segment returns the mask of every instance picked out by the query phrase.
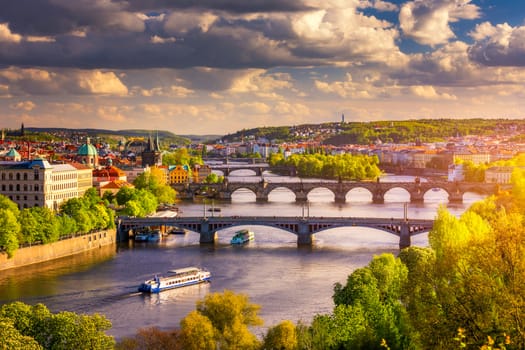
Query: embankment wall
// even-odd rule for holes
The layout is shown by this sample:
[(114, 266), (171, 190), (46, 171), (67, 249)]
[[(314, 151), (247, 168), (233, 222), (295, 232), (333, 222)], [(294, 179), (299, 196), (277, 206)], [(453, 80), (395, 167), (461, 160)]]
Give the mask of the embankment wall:
[(12, 258), (8, 259), (6, 253), (0, 253), (0, 271), (48, 261), (76, 254), (111, 244), (116, 244), (116, 230), (105, 230), (71, 238), (48, 244), (38, 245), (18, 249)]

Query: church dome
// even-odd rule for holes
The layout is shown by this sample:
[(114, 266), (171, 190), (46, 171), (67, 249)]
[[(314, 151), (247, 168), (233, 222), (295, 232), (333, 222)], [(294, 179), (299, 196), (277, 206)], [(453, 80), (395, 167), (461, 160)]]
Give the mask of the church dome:
[(98, 153), (96, 147), (91, 144), (90, 143), (89, 139), (88, 139), (86, 144), (83, 144), (78, 150), (77, 155), (80, 156), (94, 156), (98, 155)]

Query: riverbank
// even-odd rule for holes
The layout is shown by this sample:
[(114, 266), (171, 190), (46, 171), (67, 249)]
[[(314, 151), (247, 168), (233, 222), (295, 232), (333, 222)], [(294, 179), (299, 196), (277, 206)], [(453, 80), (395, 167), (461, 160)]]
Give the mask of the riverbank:
[(113, 228), (112, 230), (105, 230), (71, 238), (52, 243), (21, 248), (17, 250), (12, 258), (8, 259), (6, 253), (0, 253), (0, 271), (40, 263), (49, 261), (99, 248), (103, 246), (112, 245), (116, 244), (116, 232)]

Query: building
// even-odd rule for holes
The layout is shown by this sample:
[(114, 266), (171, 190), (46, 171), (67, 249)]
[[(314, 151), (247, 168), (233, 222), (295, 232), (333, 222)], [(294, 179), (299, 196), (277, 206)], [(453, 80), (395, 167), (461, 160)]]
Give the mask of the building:
[(0, 194), (5, 195), (19, 206), (19, 208), (42, 207), (47, 207), (54, 210), (58, 210), (60, 204), (69, 199), (79, 197), (78, 176), (78, 172), (76, 168), (69, 164), (55, 164), (51, 165), (48, 161), (41, 159), (33, 159), (35, 160), (17, 162), (9, 161), (0, 162)]
[(93, 170), (88, 166), (84, 164), (76, 163), (70, 163), (70, 165), (77, 169), (78, 187), (78, 197), (82, 197), (88, 189), (93, 188)]
[(158, 134), (154, 141), (151, 136), (148, 138), (148, 142), (145, 148), (141, 153), (142, 163), (142, 167), (151, 166), (158, 166), (162, 165), (162, 158), (159, 145)]
[(173, 184), (188, 183), (190, 178), (190, 171), (188, 166), (186, 165), (177, 165), (169, 168), (169, 172), (170, 184)]
[(206, 178), (212, 173), (212, 168), (208, 165), (195, 165), (193, 169), (193, 182), (200, 183), (201, 183), (205, 182)]
[(86, 143), (84, 144), (78, 149), (76, 159), (79, 162), (88, 166), (92, 168), (96, 168), (99, 164), (98, 163), (98, 152), (95, 146), (92, 145), (88, 137)]
[(134, 188), (134, 186), (126, 181), (122, 180), (114, 180), (109, 182), (108, 182), (103, 185), (99, 187), (99, 194), (102, 198), (106, 192), (110, 192), (112, 195), (116, 195), (121, 188), (123, 187), (127, 187)]
[(485, 170), (485, 182), (490, 183), (507, 184), (511, 182), (512, 174), (515, 168), (511, 166), (498, 166), (494, 167), (491, 167)]

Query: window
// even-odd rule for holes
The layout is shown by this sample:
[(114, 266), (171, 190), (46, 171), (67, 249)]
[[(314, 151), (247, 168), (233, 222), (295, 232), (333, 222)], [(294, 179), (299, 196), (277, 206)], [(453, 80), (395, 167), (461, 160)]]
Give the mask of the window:
[(4, 173), (3, 172), (1, 176), (2, 180), (5, 180), (6, 178), (6, 174)]
[(34, 187), (34, 191), (39, 191), (39, 186), (37, 183)]
[(39, 180), (39, 171), (38, 169), (34, 169), (34, 178), (35, 180)]
[(20, 190), (20, 184), (17, 184), (16, 187), (16, 191), (19, 192)]
[(21, 178), (20, 173), (16, 173), (16, 179), (18, 182)]
[(28, 174), (26, 173), (23, 174), (23, 179), (26, 180), (28, 180)]
[(13, 174), (11, 173), (9, 173), (9, 180), (12, 180), (13, 178)]

